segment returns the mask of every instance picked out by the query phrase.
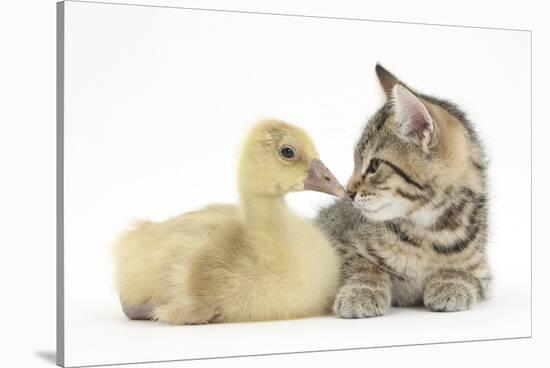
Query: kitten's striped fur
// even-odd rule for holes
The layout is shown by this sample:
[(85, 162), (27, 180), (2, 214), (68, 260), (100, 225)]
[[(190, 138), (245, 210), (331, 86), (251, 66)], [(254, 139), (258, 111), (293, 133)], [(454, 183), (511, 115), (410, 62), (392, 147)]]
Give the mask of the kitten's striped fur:
[(317, 219), (320, 226), (331, 238), (344, 259), (342, 271), (344, 282), (334, 305), (334, 311), (341, 317), (358, 318), (385, 314), (391, 304), (405, 306), (422, 304), (435, 311), (455, 311), (468, 309), (477, 301), (487, 296), (491, 276), (486, 258), (487, 222), (486, 158), (481, 144), (470, 122), (456, 106), (445, 101), (414, 92), (378, 64), (377, 75), (388, 97), (387, 101), (369, 121), (356, 147), (354, 172), (348, 183), (348, 190), (352, 199), (341, 200), (321, 211)]

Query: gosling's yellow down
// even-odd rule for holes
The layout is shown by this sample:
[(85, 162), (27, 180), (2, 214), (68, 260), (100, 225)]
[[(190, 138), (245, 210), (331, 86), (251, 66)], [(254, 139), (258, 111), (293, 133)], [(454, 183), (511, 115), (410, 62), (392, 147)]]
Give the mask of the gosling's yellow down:
[(313, 142), (303, 129), (280, 121), (268, 120), (255, 125), (244, 142), (239, 163), (240, 205), (211, 205), (201, 210), (186, 213), (163, 222), (141, 222), (119, 239), (115, 252), (117, 285), (123, 311), (129, 319), (152, 319), (172, 324), (191, 324), (288, 319), (327, 314), (330, 309), (340, 282), (339, 272), (340, 264), (339, 258), (327, 239), (311, 222), (299, 217), (287, 207), (284, 197), (290, 191), (314, 190), (344, 196), (343, 188), (320, 160)]

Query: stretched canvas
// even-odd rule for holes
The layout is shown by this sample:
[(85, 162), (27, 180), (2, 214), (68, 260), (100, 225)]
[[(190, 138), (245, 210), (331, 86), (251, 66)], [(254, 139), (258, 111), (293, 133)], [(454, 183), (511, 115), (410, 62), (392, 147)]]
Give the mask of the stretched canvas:
[[(130, 4), (68, 0), (57, 4), (58, 62), (58, 364), (67, 367), (368, 348), (531, 337), (531, 35), (529, 31), (342, 18), (309, 14), (274, 14), (167, 6), (153, 0)], [(378, 62), (416, 90), (452, 101), (465, 111), (486, 149), (489, 202), (487, 254), (493, 277), (490, 296), (464, 312), (435, 313), (422, 306), (392, 307), (382, 316), (366, 318), (341, 318), (334, 314), (286, 320), (192, 325), (175, 325), (149, 320), (128, 320), (121, 307), (115, 280), (115, 244), (123, 232), (135, 221), (162, 221), (211, 203), (238, 203), (238, 159), (243, 140), (254, 123), (263, 119), (280, 119), (305, 129), (314, 141), (322, 161), (345, 187), (354, 170), (354, 149), (367, 122), (386, 100), (374, 70)], [(338, 200), (324, 193), (302, 192), (285, 196), (290, 209), (313, 222), (319, 211)]]

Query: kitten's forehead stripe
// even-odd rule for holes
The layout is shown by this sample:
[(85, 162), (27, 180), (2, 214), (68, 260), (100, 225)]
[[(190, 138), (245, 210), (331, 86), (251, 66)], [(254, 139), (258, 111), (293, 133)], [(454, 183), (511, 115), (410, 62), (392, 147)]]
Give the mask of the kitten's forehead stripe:
[(391, 111), (389, 103), (386, 103), (382, 108), (378, 110), (375, 114), (367, 123), (364, 129), (360, 140), (357, 146), (359, 150), (364, 151), (367, 147), (377, 136), (379, 131), (384, 127), (385, 123), (389, 116)]
[(383, 150), (389, 143), (389, 137), (387, 136), (381, 136), (378, 140), (378, 141), (372, 151), (373, 153), (374, 154), (375, 154)]

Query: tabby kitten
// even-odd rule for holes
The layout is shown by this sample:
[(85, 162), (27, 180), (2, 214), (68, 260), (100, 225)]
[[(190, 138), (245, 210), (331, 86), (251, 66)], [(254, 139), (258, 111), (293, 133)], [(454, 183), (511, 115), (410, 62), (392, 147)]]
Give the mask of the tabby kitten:
[(317, 220), (343, 258), (342, 274), (344, 283), (338, 293), (333, 309), (338, 316), (345, 318), (359, 318), (386, 314), (390, 304), (401, 306), (424, 305), (434, 311), (459, 311), (468, 309), (477, 301), (486, 297), (491, 277), (485, 249), (487, 237), (487, 217), (486, 158), (481, 144), (471, 124), (463, 113), (451, 103), (415, 92), (378, 64), (375, 71), (388, 100), (368, 122), (355, 149), (355, 169), (347, 185), (349, 198), (337, 202), (319, 213)]

